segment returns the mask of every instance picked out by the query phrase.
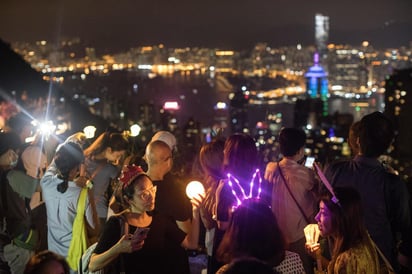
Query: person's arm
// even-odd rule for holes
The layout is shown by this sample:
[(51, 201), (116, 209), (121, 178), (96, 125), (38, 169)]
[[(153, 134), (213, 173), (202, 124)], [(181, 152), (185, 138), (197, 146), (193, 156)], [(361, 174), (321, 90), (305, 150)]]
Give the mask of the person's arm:
[(269, 162), (266, 166), (264, 177), (264, 179), (268, 181), (268, 182), (272, 182), (273, 180), (273, 178), (276, 172), (277, 167), (277, 163), (275, 162)]
[(100, 229), (100, 225), (96, 207), (96, 204), (94, 195), (94, 191), (92, 190), (93, 184), (89, 182), (89, 180), (86, 176), (85, 167), (82, 163), (82, 165), (80, 165), (80, 176), (75, 179), (74, 182), (75, 182), (77, 186), (84, 188), (84, 187), (88, 187), (88, 202), (86, 210), (86, 220), (88, 236), (91, 238), (96, 237), (98, 236)]
[(133, 251), (131, 241), (129, 240), (130, 236), (128, 235), (123, 235), (121, 239), (114, 245), (110, 248), (104, 252), (100, 254), (93, 253), (90, 259), (89, 268), (90, 271), (93, 272), (101, 269), (105, 267), (111, 263), (113, 261), (122, 253), (130, 253)]
[(125, 224), (117, 218), (112, 216), (108, 221), (96, 247), (90, 259), (89, 266), (88, 266), (91, 272), (101, 269), (105, 267), (115, 260), (121, 253), (130, 253), (134, 251), (139, 250), (144, 246), (144, 240), (136, 242), (132, 241), (132, 234), (123, 235), (118, 241), (118, 237), (114, 236), (120, 234), (122, 230), (121, 226)]
[(89, 206), (88, 213), (89, 218), (86, 218), (87, 222), (87, 228), (88, 236), (91, 238), (96, 237), (99, 235), (100, 227), (100, 223), (96, 207), (95, 197), (94, 196), (94, 192), (92, 189), (88, 189), (88, 196)]
[(218, 186), (216, 193), (216, 220), (218, 229), (221, 230), (225, 231), (229, 226), (229, 222), (231, 218), (232, 205), (234, 204), (234, 199), (233, 195), (226, 184), (223, 183)]
[(176, 223), (179, 228), (180, 229), (186, 233), (186, 234), (190, 232), (192, 225), (192, 223), (190, 219), (188, 219), (184, 221), (177, 221), (176, 219)]
[(186, 236), (181, 244), (182, 247), (189, 249), (198, 249), (199, 233), (200, 227), (199, 229), (200, 222), (199, 207), (203, 200), (203, 197), (197, 197), (199, 198), (194, 198), (191, 200), (192, 204), (192, 215), (193, 213), (190, 229)]
[(206, 229), (210, 229), (214, 228), (216, 224), (215, 222), (210, 215), (207, 208), (204, 205), (200, 207), (200, 214), (201, 220)]

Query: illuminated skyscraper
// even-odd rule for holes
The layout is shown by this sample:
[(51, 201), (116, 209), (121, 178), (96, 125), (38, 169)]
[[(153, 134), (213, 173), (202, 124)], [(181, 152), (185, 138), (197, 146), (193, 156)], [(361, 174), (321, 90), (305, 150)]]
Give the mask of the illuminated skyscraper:
[(316, 14), (315, 17), (315, 37), (317, 49), (320, 55), (320, 63), (323, 64), (327, 56), (327, 44), (329, 36), (329, 17), (321, 14)]
[(327, 74), (319, 63), (319, 54), (315, 52), (314, 59), (314, 65), (309, 68), (308, 72), (305, 73), (306, 82), (307, 94), (310, 98), (320, 98), (326, 101), (328, 96), (328, 85)]
[[(310, 107), (308, 122), (314, 127), (320, 119), (321, 116), (328, 116), (328, 83), (327, 74), (319, 63), (319, 57), (318, 53), (315, 53), (314, 58), (314, 65), (305, 73), (306, 85), (306, 91), (308, 99), (306, 100)], [(312, 112), (312, 119), (311, 117)]]

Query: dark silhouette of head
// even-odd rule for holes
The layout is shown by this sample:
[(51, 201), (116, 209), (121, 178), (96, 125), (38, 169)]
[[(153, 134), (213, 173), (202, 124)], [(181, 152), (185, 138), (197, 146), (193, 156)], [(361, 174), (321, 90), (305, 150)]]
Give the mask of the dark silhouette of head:
[(279, 135), (279, 139), (280, 151), (283, 155), (283, 156), (290, 157), (295, 155), (301, 148), (305, 146), (306, 139), (306, 135), (304, 131), (302, 129), (292, 128), (286, 128), (282, 129)]
[(284, 257), (285, 244), (282, 233), (272, 212), (269, 206), (257, 199), (247, 199), (234, 211), (228, 228), (217, 251), (217, 256), (225, 262), (229, 262), (236, 258), (247, 256), (253, 257), (266, 262), (272, 262), (275, 266), (282, 261)]
[(68, 142), (60, 146), (54, 157), (54, 162), (59, 172), (59, 178), (64, 181), (58, 185), (57, 188), (59, 192), (63, 193), (67, 190), (68, 186), (69, 176), (73, 169), (78, 168), (80, 164), (84, 161), (84, 157), (83, 152), (79, 145), (72, 142)]
[(254, 140), (251, 136), (244, 134), (233, 134), (226, 140), (224, 148), (224, 165), (225, 171), (229, 172), (236, 176), (240, 180), (249, 180), (252, 176), (255, 170), (259, 166), (258, 153), (257, 148)]
[(359, 139), (360, 151), (363, 156), (376, 158), (385, 153), (388, 148), (393, 140), (394, 136), (394, 129), (392, 124), (390, 120), (385, 115), (380, 112), (374, 112), (365, 116), (360, 120), (359, 135)]
[[(44, 250), (32, 256), (29, 261), (26, 265), (24, 272), (24, 274), (39, 274), (50, 273), (49, 271), (56, 270), (63, 270), (65, 274), (70, 274), (70, 268), (64, 257), (61, 256), (53, 252), (48, 250)], [(58, 268), (60, 264), (60, 269), (55, 269), (57, 266)], [(57, 272), (52, 272), (53, 274)]]

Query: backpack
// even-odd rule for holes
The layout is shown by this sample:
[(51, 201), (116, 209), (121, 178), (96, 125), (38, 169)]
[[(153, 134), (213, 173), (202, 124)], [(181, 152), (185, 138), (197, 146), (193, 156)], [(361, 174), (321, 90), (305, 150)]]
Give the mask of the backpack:
[[(98, 243), (97, 241), (96, 243), (95, 243), (88, 247), (82, 256), (79, 262), (78, 270), (78, 274), (103, 274), (112, 273), (112, 267), (117, 260), (115, 260), (104, 268), (94, 271), (93, 272), (88, 269), (91, 257)], [(124, 236), (123, 235), (128, 233), (129, 227), (129, 226), (123, 215), (121, 215), (118, 217), (121, 227), (121, 232), (120, 236)], [(121, 264), (120, 271), (116, 271), (117, 273), (121, 273), (121, 274), (125, 273), (124, 269), (124, 265), (123, 256), (119, 254), (120, 264)]]

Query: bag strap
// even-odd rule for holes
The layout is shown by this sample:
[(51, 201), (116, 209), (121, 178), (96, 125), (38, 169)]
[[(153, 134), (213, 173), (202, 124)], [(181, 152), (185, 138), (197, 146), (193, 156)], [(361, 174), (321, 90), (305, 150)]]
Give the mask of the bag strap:
[(369, 235), (368, 235), (371, 242), (376, 251), (377, 251), (378, 255), (382, 261), (383, 261), (388, 270), (388, 273), (395, 273), (395, 272), (391, 264), (386, 257), (379, 248)]
[(312, 223), (309, 220), (309, 219), (305, 214), (303, 210), (297, 201), (291, 190), (288, 185), (287, 182), (286, 178), (284, 176), (280, 166), (278, 162), (278, 170), (281, 177), (284, 182), (285, 185), (287, 190), (297, 206), (299, 210), (303, 216), (306, 222), (309, 224)]

